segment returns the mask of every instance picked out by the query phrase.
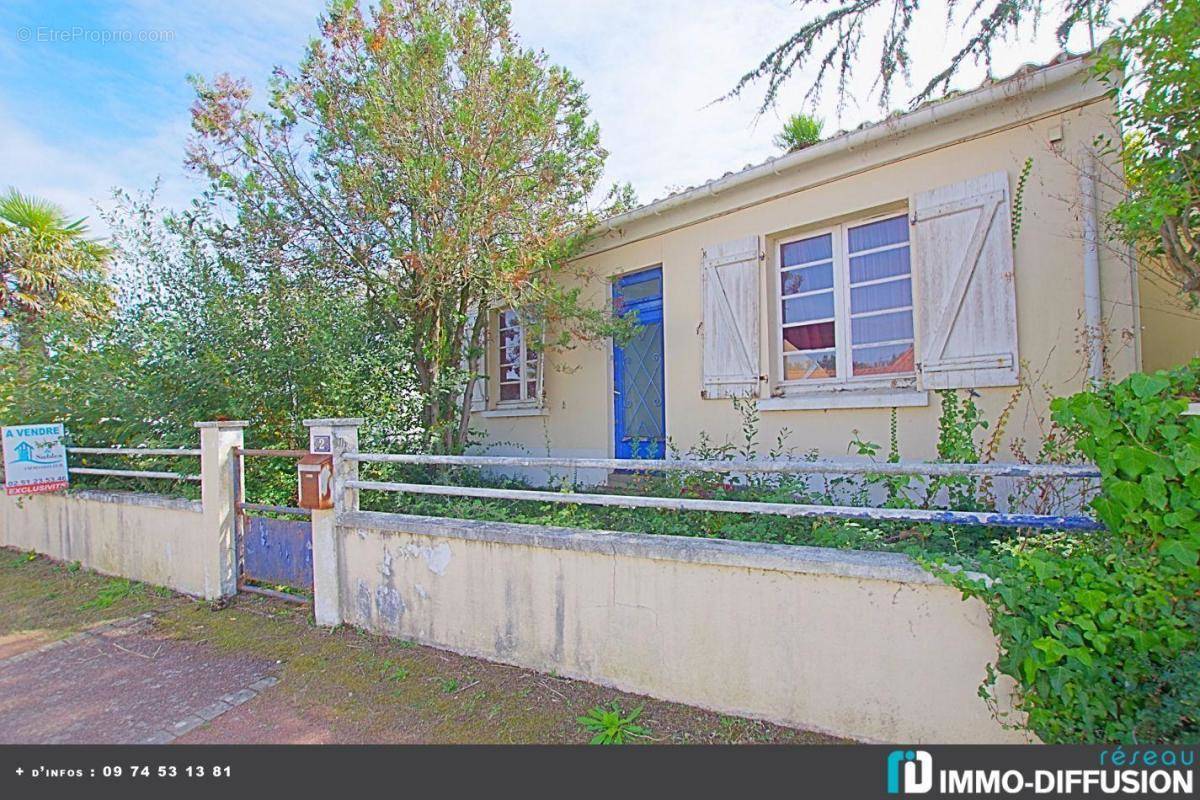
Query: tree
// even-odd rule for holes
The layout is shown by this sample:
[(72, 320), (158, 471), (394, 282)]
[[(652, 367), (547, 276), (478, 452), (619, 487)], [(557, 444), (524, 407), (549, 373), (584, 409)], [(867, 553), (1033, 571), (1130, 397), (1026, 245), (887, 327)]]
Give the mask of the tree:
[[(302, 420), (306, 417), (361, 415), (369, 420), (363, 431), (364, 446), (382, 450), (420, 444), (416, 382), (401, 345), (362, 304), (356, 287), (314, 283), (306, 273), (286, 274), (257, 246), (236, 249), (209, 238), (218, 209), (204, 202), (177, 216), (155, 207), (153, 198), (118, 193), (105, 219), (110, 229), (114, 263), (121, 265), (113, 278), (114, 312), (100, 322), (86, 323), (57, 312), (48, 313), (40, 329), (48, 346), (38, 353), (0, 349), (0, 421), (56, 420), (65, 423), (74, 445), (195, 446), (194, 421), (219, 418), (247, 420), (249, 446), (292, 449), (307, 446)], [(295, 489), (294, 463), (252, 458), (246, 464), (253, 497), (287, 503)], [(129, 463), (99, 461), (96, 466), (129, 467)], [(175, 471), (180, 464), (164, 460), (161, 468)]]
[[(844, 106), (852, 70), (864, 57), (864, 44), (877, 37), (879, 105), (887, 108), (897, 79), (908, 80), (911, 74), (910, 37), (915, 24), (937, 25), (936, 20), (919, 20), (922, 0), (795, 0), (795, 4), (805, 11), (835, 5), (811, 18), (768, 54), (760, 64), (743, 75), (726, 97), (738, 96), (750, 85), (766, 80), (762, 111), (774, 104), (780, 89), (797, 70), (815, 66), (817, 70), (804, 99), (815, 100), (831, 78), (835, 79), (839, 108)], [(946, 0), (947, 22), (968, 32), (967, 39), (949, 62), (920, 89), (912, 100), (913, 106), (948, 90), (955, 75), (968, 62), (991, 64), (993, 48), (1032, 29), (1046, 14), (1057, 14), (1056, 38), (1063, 46), (1077, 25), (1086, 24), (1090, 30), (1106, 24), (1114, 0), (1068, 0), (1052, 5), (1046, 0), (983, 0), (965, 4), (959, 0)]]
[(579, 81), (538, 53), (522, 48), (510, 28), (508, 3), (500, 0), (386, 0), (365, 16), (355, 0), (334, 0), (295, 75), (276, 69), (268, 110), (254, 108), (248, 86), (223, 75), (210, 82), (197, 79), (189, 163), (212, 180), (211, 196), (235, 209), (238, 224), (217, 232), (223, 238), (257, 242), (286, 274), (310, 274), (327, 285), (353, 285), (389, 335), (400, 338), (419, 382), (428, 447), (461, 449), (469, 435), (470, 387), (480, 375), (465, 366), (481, 354), (489, 309), (499, 305), (518, 308), (538, 331), (552, 331), (548, 347), (610, 332), (614, 323), (602, 310), (585, 308), (563, 280), (598, 217), (628, 198), (616, 191), (604, 198), (609, 209), (589, 207), (606, 157)]
[(774, 144), (781, 149), (790, 152), (805, 148), (820, 141), (823, 125), (823, 121), (802, 113), (797, 113), (789, 117), (782, 130), (773, 140)]
[(1124, 140), (1113, 145), (1121, 154), (1129, 196), (1110, 212), (1111, 225), (1119, 238), (1137, 247), (1148, 265), (1158, 268), (1195, 306), (1200, 303), (1200, 62), (1196, 44), (1200, 39), (1200, 6), (1193, 0), (1161, 0), (1147, 8), (1113, 36), (1102, 50), (1096, 71), (1109, 83)]
[(89, 238), (85, 219), (70, 220), (61, 208), (47, 201), (23, 194), (11, 188), (0, 199), (0, 338), (16, 342), (19, 349), (28, 351), (43, 346), (37, 325), (50, 313), (67, 314), (80, 319), (93, 321), (102, 318), (112, 307), (106, 279), (109, 249)]

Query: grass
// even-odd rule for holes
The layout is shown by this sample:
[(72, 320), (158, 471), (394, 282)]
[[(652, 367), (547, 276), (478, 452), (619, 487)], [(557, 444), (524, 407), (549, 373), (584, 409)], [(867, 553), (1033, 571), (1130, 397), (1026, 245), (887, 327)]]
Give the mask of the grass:
[[(155, 635), (202, 644), (218, 651), (250, 655), (275, 662), (280, 683), (248, 704), (241, 739), (228, 732), (220, 741), (286, 741), (275, 726), (298, 721), (320, 734), (320, 741), (398, 743), (587, 743), (595, 736), (577, 720), (596, 708), (642, 709), (633, 724), (652, 732), (633, 741), (663, 743), (820, 743), (837, 741), (821, 735), (641, 697), (592, 684), (479, 660), (342, 626), (331, 631), (314, 625), (309, 608), (256, 596), (241, 596), (224, 608), (133, 582), (109, 578), (83, 569), (0, 548), (0, 637), (36, 629), (55, 639), (102, 621), (153, 612)], [(218, 728), (195, 730), (196, 741), (216, 741)]]
[[(95, 597), (87, 601), (80, 606), (81, 610), (94, 609), (107, 609), (123, 600), (145, 593), (145, 585), (138, 582), (123, 579), (113, 579), (99, 589)], [(79, 571), (77, 566), (75, 571)]]
[[(0, 548), (0, 637), (20, 631), (43, 631), (57, 639), (107, 620), (132, 617), (145, 612), (185, 602), (168, 591), (165, 597), (156, 591), (146, 591), (144, 585), (105, 576), (81, 568), (78, 563), (63, 564), (32, 554)], [(120, 584), (120, 590), (114, 590), (113, 584)]]

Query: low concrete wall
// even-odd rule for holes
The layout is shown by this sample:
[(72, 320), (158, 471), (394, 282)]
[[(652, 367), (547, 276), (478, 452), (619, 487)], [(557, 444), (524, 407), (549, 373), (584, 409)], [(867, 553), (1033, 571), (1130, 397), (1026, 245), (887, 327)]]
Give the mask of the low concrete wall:
[(49, 494), (20, 497), (0, 496), (0, 545), (35, 551), (65, 561), (78, 561), (85, 567), (104, 573), (164, 586), (193, 595), (211, 598), (220, 595), (220, 577), (209, 573), (212, 536), (207, 536), (201, 502), (156, 495), (107, 491), (85, 490), (62, 494)]
[(1024, 737), (997, 724), (976, 691), (997, 648), (982, 602), (962, 600), (960, 594), (900, 555), (675, 537), (614, 533), (348, 511), (338, 517), (337, 535), (340, 618), (357, 626), (472, 655), (584, 679), (661, 698), (865, 740), (916, 742), (1015, 742)]

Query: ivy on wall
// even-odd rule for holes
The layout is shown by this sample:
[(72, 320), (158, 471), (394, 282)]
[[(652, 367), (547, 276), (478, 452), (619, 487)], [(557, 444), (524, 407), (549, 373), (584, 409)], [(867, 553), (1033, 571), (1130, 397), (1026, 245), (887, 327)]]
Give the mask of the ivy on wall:
[(1000, 543), (977, 563), (989, 579), (943, 570), (945, 579), (988, 604), (1002, 653), (981, 692), (991, 700), (999, 673), (1017, 681), (1017, 705), (1030, 729), (1047, 742), (1141, 741), (1196, 742), (1200, 737), (1200, 690), (1194, 681), (1200, 657), (1200, 417), (1182, 415), (1200, 391), (1200, 360), (1172, 371), (1134, 375), (1121, 382), (1053, 401), (1052, 419), (1073, 437), (1079, 453), (1095, 463), (1102, 472), (1101, 491), (1090, 505), (1109, 530), (1100, 534), (1049, 533)]

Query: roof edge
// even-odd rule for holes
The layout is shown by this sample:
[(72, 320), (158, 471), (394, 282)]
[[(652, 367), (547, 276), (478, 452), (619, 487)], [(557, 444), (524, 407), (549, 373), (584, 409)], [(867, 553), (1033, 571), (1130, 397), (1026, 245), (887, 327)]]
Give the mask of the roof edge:
[(872, 124), (843, 133), (798, 151), (784, 155), (669, 196), (604, 220), (597, 227), (598, 232), (611, 232), (623, 226), (665, 213), (701, 200), (714, 197), (728, 190), (789, 172), (810, 163), (870, 144), (887, 137), (914, 131), (1020, 95), (1043, 91), (1089, 70), (1094, 60), (1090, 54), (1074, 57), (1031, 72), (1024, 71), (974, 90), (925, 105), (899, 116), (891, 116)]

